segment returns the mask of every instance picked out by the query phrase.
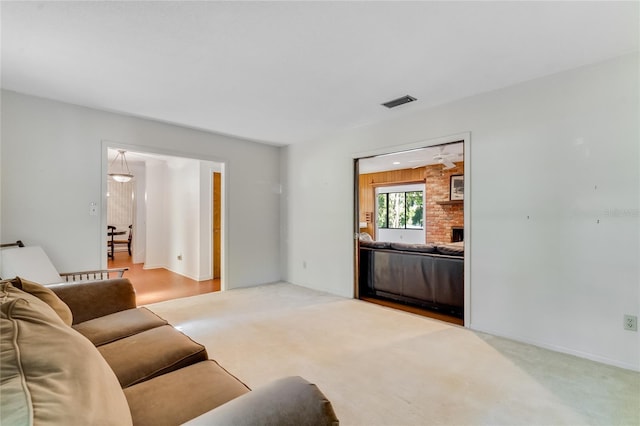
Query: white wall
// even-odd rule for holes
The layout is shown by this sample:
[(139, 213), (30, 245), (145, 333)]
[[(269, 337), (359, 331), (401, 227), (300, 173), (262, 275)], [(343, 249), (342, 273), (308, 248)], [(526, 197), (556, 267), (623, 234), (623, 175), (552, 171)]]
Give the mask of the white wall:
[(167, 248), (169, 241), (167, 230), (169, 221), (167, 205), (169, 201), (166, 189), (168, 185), (167, 181), (168, 177), (168, 167), (166, 163), (162, 161), (146, 162), (145, 172), (145, 178), (146, 184), (145, 188), (146, 206), (146, 238), (145, 242), (146, 250), (146, 255), (144, 259), (144, 267), (148, 269), (168, 267), (168, 252)]
[(469, 327), (632, 369), (640, 369), (640, 333), (622, 330), (623, 314), (640, 315), (640, 216), (639, 89), (638, 58), (635, 54), (466, 99), (436, 108), (423, 110), (379, 124), (362, 127), (314, 143), (289, 146), (282, 155), (286, 160), (283, 205), (283, 252), (287, 259), (285, 277), (291, 282), (346, 296), (353, 296), (353, 155), (470, 131), (469, 176), (470, 222), (465, 224), (465, 234), (470, 233), (471, 289)]
[(395, 242), (417, 244), (425, 244), (425, 233), (424, 229), (392, 229), (380, 228), (377, 232), (376, 241)]
[(167, 228), (165, 230), (168, 240), (166, 247), (168, 251), (167, 256), (168, 262), (167, 269), (194, 279), (198, 278), (198, 274), (200, 258), (200, 234), (209, 230), (200, 230), (200, 166), (198, 161), (189, 159), (176, 159), (168, 162), (168, 176), (166, 189), (168, 201), (166, 205), (168, 216)]
[[(89, 216), (89, 203), (96, 202), (102, 210), (105, 201), (101, 199), (102, 141), (111, 141), (143, 148), (148, 147), (149, 151), (226, 163), (227, 223), (226, 279), (227, 289), (280, 280), (279, 230), (280, 208), (279, 179), (280, 169), (279, 148), (192, 129), (80, 107), (2, 90), (1, 200), (0, 237), (4, 242), (22, 238), (28, 245), (42, 245), (59, 271), (100, 268), (103, 261), (102, 256), (105, 232), (100, 225), (101, 216)], [(147, 235), (147, 252), (152, 238), (163, 238), (159, 235)]]
[(134, 176), (135, 194), (133, 231), (132, 246), (132, 259), (134, 263), (143, 263), (146, 258), (146, 171), (146, 167), (145, 163), (139, 162), (132, 162), (129, 165)]
[[(212, 201), (211, 170), (221, 170), (221, 164), (205, 161), (174, 157), (154, 158), (149, 157), (143, 162), (131, 162), (130, 166), (135, 177), (136, 189), (141, 195), (137, 200), (136, 207), (138, 224), (134, 228), (134, 237), (138, 237), (133, 244), (134, 262), (139, 263), (143, 262), (145, 269), (165, 268), (198, 281), (211, 279), (211, 215)], [(147, 225), (150, 229), (148, 258), (146, 254)], [(146, 185), (146, 164), (149, 165), (149, 185)], [(182, 255), (182, 260), (177, 259), (178, 255)], [(147, 202), (151, 207), (147, 212)]]

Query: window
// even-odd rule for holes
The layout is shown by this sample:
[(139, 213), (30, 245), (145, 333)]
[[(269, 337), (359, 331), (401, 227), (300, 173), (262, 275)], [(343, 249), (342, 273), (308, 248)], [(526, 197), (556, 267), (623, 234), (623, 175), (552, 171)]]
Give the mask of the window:
[(409, 192), (399, 192), (379, 193), (377, 201), (378, 208), (377, 215), (377, 222), (378, 228), (405, 229), (423, 229), (424, 212), (423, 191), (411, 191)]

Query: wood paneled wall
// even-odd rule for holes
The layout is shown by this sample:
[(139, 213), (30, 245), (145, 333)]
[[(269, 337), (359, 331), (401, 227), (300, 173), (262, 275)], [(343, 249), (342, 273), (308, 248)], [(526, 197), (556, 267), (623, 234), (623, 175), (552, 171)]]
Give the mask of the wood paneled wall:
[(368, 232), (375, 240), (375, 222), (376, 218), (375, 205), (375, 188), (381, 186), (387, 186), (408, 183), (425, 183), (425, 167), (413, 169), (405, 169), (365, 174), (359, 175), (359, 200), (360, 206), (359, 221), (363, 222), (366, 221), (366, 213), (371, 212), (372, 220), (367, 222), (367, 227), (360, 230), (360, 232)]

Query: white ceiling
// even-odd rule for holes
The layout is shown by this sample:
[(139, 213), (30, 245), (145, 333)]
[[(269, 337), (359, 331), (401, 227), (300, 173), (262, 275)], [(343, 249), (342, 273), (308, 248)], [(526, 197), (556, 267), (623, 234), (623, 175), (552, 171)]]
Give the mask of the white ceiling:
[[(317, 140), (340, 130), (381, 120), (638, 50), (638, 2), (235, 2), (11, 2), (2, 1), (2, 88), (81, 105), (140, 116), (269, 143), (284, 144)], [(391, 111), (380, 103), (408, 94), (419, 100)]]
[[(147, 152), (140, 152), (128, 151), (124, 150), (127, 163), (144, 163), (150, 161), (165, 162), (165, 163), (173, 161), (175, 159), (183, 159), (183, 157), (170, 156), (166, 155), (158, 154)], [(120, 149), (112, 148), (107, 148), (107, 159), (110, 164), (116, 157)], [(192, 160), (197, 162), (201, 160)]]
[(434, 158), (437, 154), (444, 155), (449, 161), (456, 162), (460, 162), (464, 160), (464, 144), (460, 142), (429, 147), (380, 155), (359, 160), (359, 173), (362, 174), (403, 169), (411, 169), (439, 163), (438, 159)]

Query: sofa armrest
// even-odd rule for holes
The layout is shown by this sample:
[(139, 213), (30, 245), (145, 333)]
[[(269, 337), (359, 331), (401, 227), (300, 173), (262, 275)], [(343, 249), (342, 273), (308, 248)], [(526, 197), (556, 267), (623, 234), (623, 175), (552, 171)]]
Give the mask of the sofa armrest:
[(301, 377), (296, 376), (281, 379), (240, 396), (186, 423), (189, 426), (204, 426), (223, 425), (227, 426), (252, 425), (272, 425), (285, 426), (312, 425), (322, 426), (339, 424), (331, 404), (318, 388)]
[(136, 307), (135, 291), (130, 281), (125, 278), (120, 278), (116, 279), (112, 279), (69, 284), (61, 284), (48, 287), (64, 302), (68, 305), (72, 312), (73, 316), (73, 324), (75, 324), (124, 310), (131, 309)]

